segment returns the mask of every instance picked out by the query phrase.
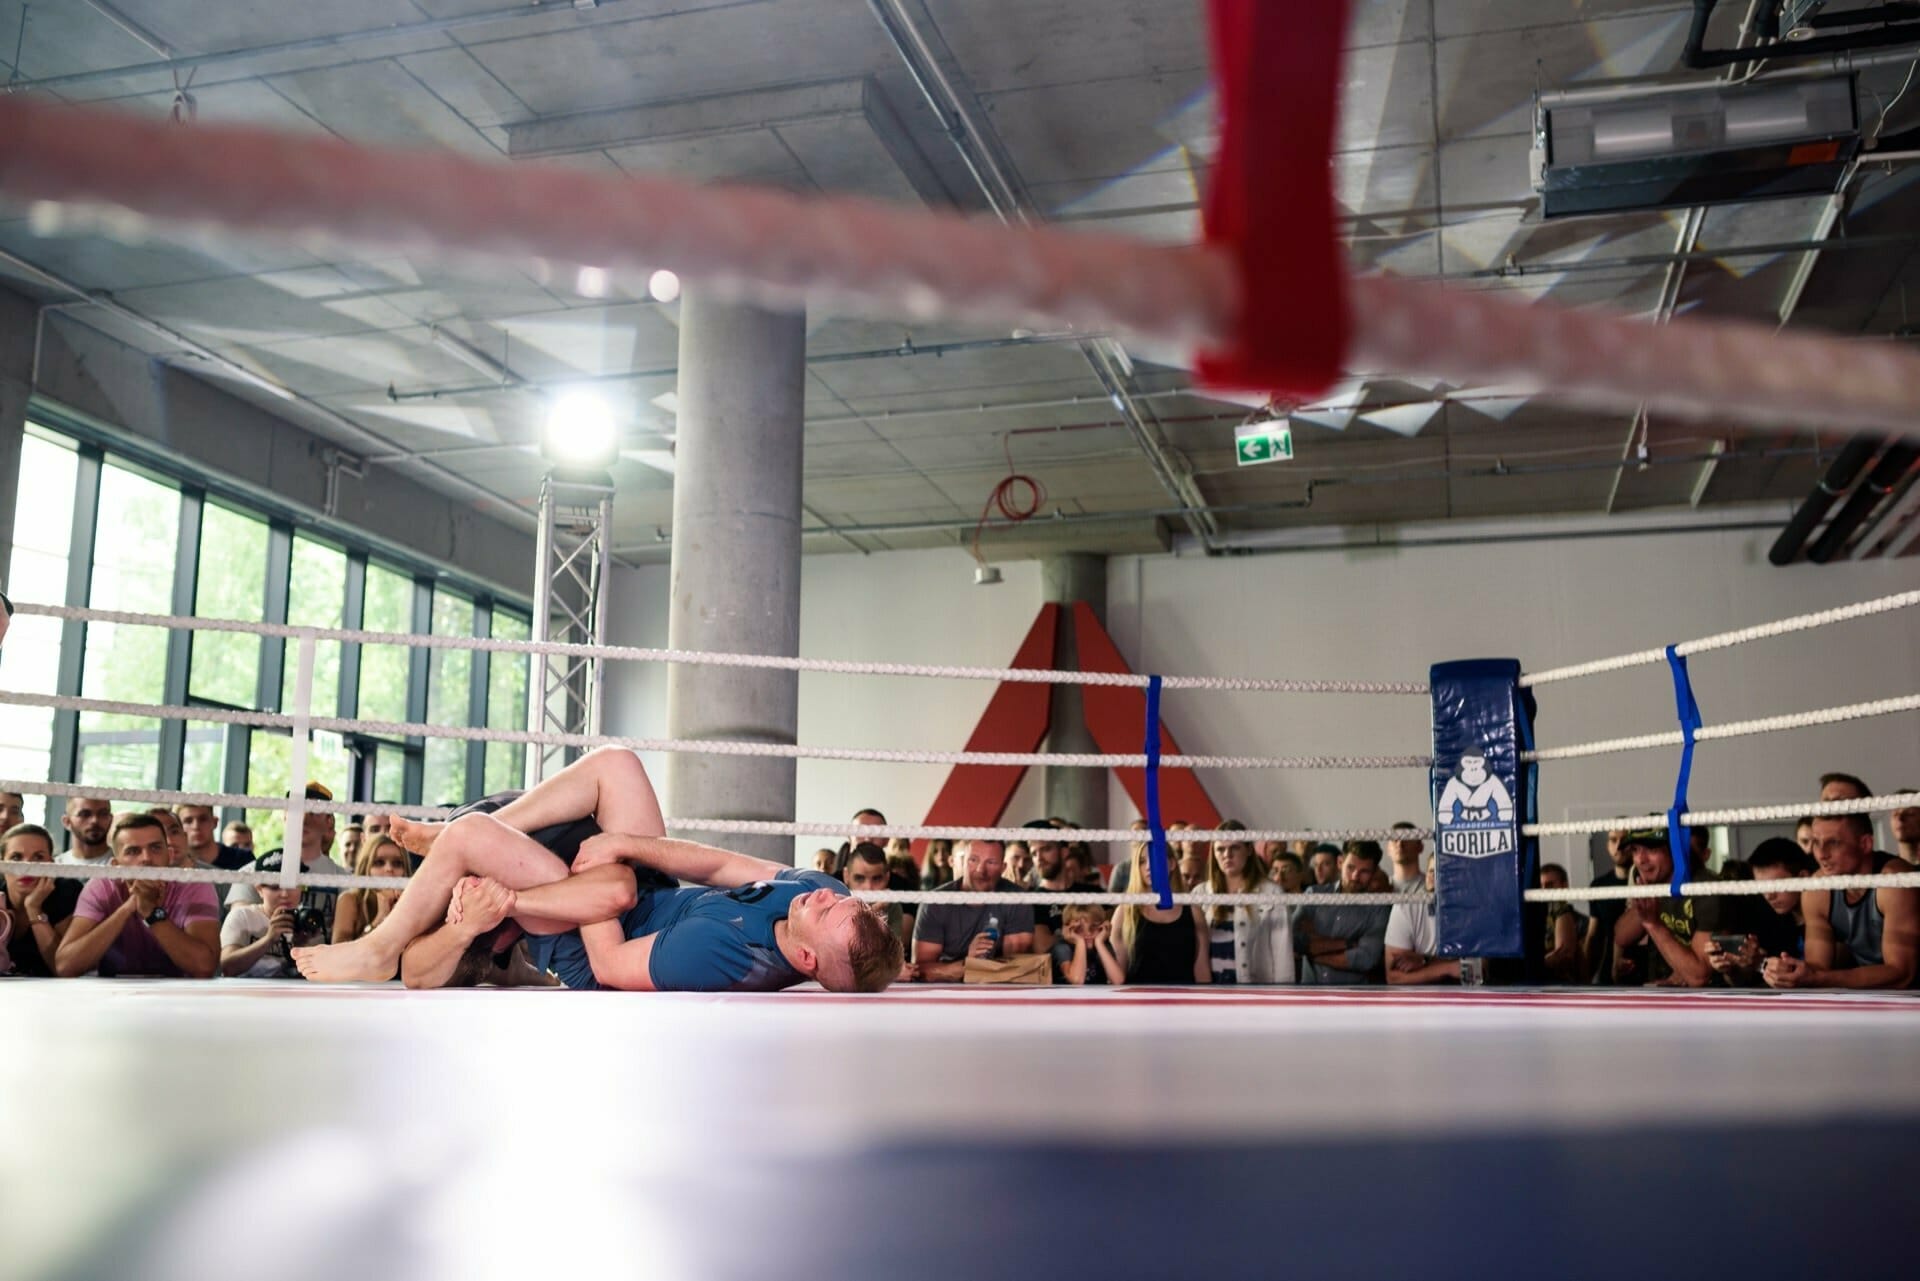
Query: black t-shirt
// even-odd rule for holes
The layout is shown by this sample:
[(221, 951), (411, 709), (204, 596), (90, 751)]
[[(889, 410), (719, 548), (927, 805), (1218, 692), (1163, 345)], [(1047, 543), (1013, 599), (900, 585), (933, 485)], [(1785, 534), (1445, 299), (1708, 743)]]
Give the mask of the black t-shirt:
[(1137, 922), (1133, 950), (1127, 977), (1129, 983), (1156, 985), (1189, 985), (1194, 983), (1195, 927), (1191, 911), (1182, 910), (1172, 922), (1156, 922), (1142, 915)]
[[(592, 818), (583, 818), (569, 822), (548, 826), (529, 833), (532, 839), (571, 866), (582, 844), (591, 837), (601, 834), (601, 830)], [(472, 813), (493, 813), (525, 794), (520, 791), (508, 791), (487, 796), (453, 811), (452, 818)], [(416, 870), (421, 860), (415, 858)]]
[(215, 843), (216, 853), (209, 866), (225, 870), (234, 870), (251, 869), (254, 861), (253, 854), (247, 850), (223, 844)]
[[(1090, 946), (1086, 950), (1087, 961), (1084, 985), (1108, 985), (1108, 979), (1105, 967), (1096, 947)], [(1064, 969), (1065, 961), (1070, 960), (1073, 952), (1073, 945), (1068, 942), (1065, 960), (1056, 957), (1056, 966), (1055, 983), (1066, 983)], [(1056, 954), (1060, 948), (1056, 944)]]
[(1775, 912), (1762, 902), (1758, 904), (1762, 910), (1754, 915), (1746, 932), (1754, 934), (1763, 957), (1772, 958), (1783, 954), (1804, 959), (1804, 930), (1791, 913), (1783, 915)]
[[(16, 928), (7, 946), (13, 961), (13, 972), (21, 976), (49, 978), (54, 976), (51, 967), (41, 955), (29, 921), (16, 917)], [(57, 880), (54, 888), (42, 909), (52, 924), (58, 925), (72, 916), (85, 883), (78, 878), (64, 877)]]
[[(1614, 955), (1614, 930), (1627, 907), (1627, 900), (1593, 900), (1590, 905), (1592, 920), (1598, 924), (1592, 981), (1601, 985), (1611, 984)], [(1594, 878), (1591, 884), (1595, 887), (1625, 885), (1625, 880), (1618, 873), (1608, 872)]]
[[(1057, 941), (1062, 932), (1065, 906), (1046, 901), (1036, 901), (1031, 904), (1035, 928), (1044, 926), (1051, 930)], [(1068, 892), (1054, 890), (1042, 885), (1036, 885), (1031, 892), (1037, 894), (1053, 894)]]

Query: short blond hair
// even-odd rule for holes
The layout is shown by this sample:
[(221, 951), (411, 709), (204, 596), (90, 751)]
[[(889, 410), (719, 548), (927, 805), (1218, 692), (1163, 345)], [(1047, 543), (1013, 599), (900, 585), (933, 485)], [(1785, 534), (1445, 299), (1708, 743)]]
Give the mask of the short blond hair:
[(819, 976), (822, 986), (834, 991), (877, 992), (885, 990), (898, 976), (904, 964), (903, 944), (880, 914), (865, 904), (855, 919), (852, 939), (848, 947), (847, 959), (850, 982), (843, 987), (837, 980), (830, 983), (824, 971)]
[(1077, 904), (1068, 907), (1064, 910), (1062, 918), (1062, 932), (1084, 921), (1097, 927), (1107, 922), (1109, 918), (1106, 908), (1098, 904)]

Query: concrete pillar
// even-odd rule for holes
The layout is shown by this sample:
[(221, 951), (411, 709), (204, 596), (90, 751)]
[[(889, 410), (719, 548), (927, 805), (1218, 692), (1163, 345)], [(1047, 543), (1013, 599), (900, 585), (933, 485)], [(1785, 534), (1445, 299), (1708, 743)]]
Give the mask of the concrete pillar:
[[(1056, 640), (1055, 668), (1078, 669), (1072, 604), (1086, 602), (1104, 627), (1107, 597), (1106, 558), (1094, 553), (1069, 553), (1047, 557), (1040, 563), (1044, 601), (1066, 606)], [(1076, 826), (1098, 828), (1107, 826), (1109, 770), (1048, 766), (1042, 775), (1047, 817), (1064, 817)], [(1047, 750), (1054, 752), (1093, 753), (1099, 750), (1085, 726), (1081, 685), (1056, 685), (1051, 692), (1051, 721)]]
[[(790, 656), (798, 654), (805, 316), (721, 302), (690, 288), (681, 299), (676, 457), (668, 641), (675, 648)], [(793, 743), (797, 732), (797, 673), (674, 664), (668, 674), (668, 723), (671, 736)], [(793, 818), (796, 764), (789, 759), (678, 754), (670, 759), (666, 802), (671, 813), (686, 817), (783, 820)], [(792, 859), (791, 837), (689, 836), (784, 863)]]

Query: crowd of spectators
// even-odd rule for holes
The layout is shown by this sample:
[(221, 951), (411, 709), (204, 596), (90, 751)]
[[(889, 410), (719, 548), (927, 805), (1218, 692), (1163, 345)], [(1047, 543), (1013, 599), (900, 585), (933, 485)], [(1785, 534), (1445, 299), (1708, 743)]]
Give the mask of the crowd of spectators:
[[(349, 941), (375, 926), (389, 912), (414, 864), (386, 835), (383, 816), (348, 830), (361, 839), (343, 844), (343, 852), (357, 851), (351, 871), (396, 879), (394, 891), (337, 891), (308, 883), (219, 886), (203, 882), (132, 878), (79, 879), (18, 873), (6, 875), (4, 908), (0, 910), (0, 974), (51, 977), (292, 978), (291, 948), (313, 943)], [(65, 850), (57, 853), (55, 833), (23, 820), (23, 797), (0, 792), (0, 857), (19, 862), (240, 870), (278, 874), (288, 853), (278, 848), (254, 852), (250, 826), (237, 820), (221, 827), (210, 807), (186, 805), (115, 811), (108, 800), (75, 795), (66, 802), (60, 825)], [(304, 818), (297, 855), (306, 874), (345, 874), (350, 868), (332, 857), (337, 822), (332, 814), (309, 812)], [(308, 799), (332, 800), (327, 788), (311, 782), (306, 789)]]
[[(865, 891), (941, 890), (1007, 897), (1007, 903), (889, 905), (888, 919), (908, 949), (903, 979), (947, 983), (968, 978), (968, 963), (1032, 954), (1051, 957), (1053, 982), (1076, 984), (1415, 985), (1534, 981), (1556, 985), (1901, 988), (1920, 986), (1920, 890), (1894, 887), (1801, 893), (1601, 899), (1547, 904), (1526, 917), (1539, 936), (1527, 962), (1441, 956), (1431, 902), (1286, 904), (1279, 895), (1433, 891), (1434, 866), (1414, 823), (1395, 823), (1400, 839), (1332, 844), (1191, 840), (1187, 821), (1167, 824), (1172, 889), (1272, 896), (1275, 904), (1173, 908), (1051, 904), (1047, 896), (1078, 890), (1149, 892), (1144, 821), (1132, 823), (1137, 839), (1103, 871), (1092, 848), (1051, 834), (1071, 825), (1058, 818), (1027, 822), (1030, 838), (1006, 842), (923, 842), (856, 843), (817, 850), (814, 865)], [(1712, 863), (1708, 830), (1694, 827), (1682, 857), (1688, 880), (1757, 879), (1920, 870), (1920, 806), (1889, 815), (1896, 853), (1876, 850), (1874, 823), (1865, 814), (1802, 819), (1795, 840), (1765, 839), (1745, 858)], [(1665, 830), (1607, 832), (1608, 867), (1590, 881), (1594, 887), (1670, 883), (1675, 863)], [(1820, 778), (1820, 801), (1869, 797), (1867, 785), (1850, 775), (1829, 774)], [(1549, 862), (1537, 870), (1541, 888), (1566, 889), (1572, 883), (1566, 867)], [(856, 824), (885, 824), (879, 810), (856, 814)], [(1246, 825), (1229, 819), (1217, 830), (1244, 831)]]
[[(1431, 903), (1288, 902), (1281, 897), (1432, 890), (1435, 869), (1411, 822), (1398, 839), (1327, 844), (1191, 840), (1189, 823), (1168, 824), (1171, 888), (1260, 897), (1271, 904), (1105, 907), (1066, 901), (1073, 891), (1151, 890), (1145, 833), (1108, 863), (1088, 844), (1063, 838), (1064, 819), (1035, 819), (1016, 842), (860, 841), (816, 851), (815, 866), (874, 894), (924, 889), (971, 892), (982, 902), (878, 906), (906, 949), (902, 981), (955, 982), (977, 977), (982, 967), (1027, 957), (1054, 982), (1076, 984), (1416, 985), (1516, 981), (1577, 985), (1910, 988), (1920, 982), (1920, 890), (1897, 887), (1721, 896), (1665, 896), (1561, 902), (1529, 914), (1531, 965), (1441, 955)], [(303, 875), (349, 872), (395, 880), (392, 891), (234, 885), (221, 894), (209, 883), (7, 874), (0, 918), (0, 972), (31, 976), (293, 977), (291, 947), (359, 937), (387, 917), (415, 863), (388, 835), (386, 816), (372, 815), (337, 832), (332, 814), (308, 812), (295, 850), (253, 851), (253, 832), (201, 805), (115, 811), (108, 800), (75, 795), (66, 802), (58, 834), (23, 820), (23, 797), (0, 792), (0, 854), (14, 862), (279, 871), (294, 856)], [(1678, 856), (1688, 881), (1866, 874), (1920, 868), (1920, 806), (1891, 813), (1892, 852), (1877, 849), (1872, 819), (1851, 813), (1802, 819), (1792, 840), (1776, 837), (1714, 867), (1704, 828)], [(1608, 832), (1608, 865), (1593, 886), (1669, 883), (1677, 860), (1664, 830)], [(1821, 801), (1867, 798), (1867, 784), (1848, 774), (1821, 777)], [(1538, 869), (1542, 887), (1566, 888), (1567, 869), (1552, 863)], [(868, 808), (853, 817), (858, 826), (885, 826), (884, 814)], [(324, 786), (308, 784), (309, 799), (332, 799)]]

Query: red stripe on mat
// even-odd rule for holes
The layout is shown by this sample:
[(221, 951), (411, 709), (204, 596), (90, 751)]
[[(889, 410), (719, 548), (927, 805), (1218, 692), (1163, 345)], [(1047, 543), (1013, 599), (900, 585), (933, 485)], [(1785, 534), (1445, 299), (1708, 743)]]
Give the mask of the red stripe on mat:
[[(1578, 995), (1544, 992), (1398, 994), (1394, 993), (1242, 993), (1231, 996), (1217, 996), (1178, 989), (1147, 989), (1136, 995), (1099, 997), (1027, 995), (1008, 992), (954, 992), (947, 994), (891, 992), (877, 998), (886, 1002), (931, 1005), (1016, 1005), (1045, 1007), (1182, 1006), (1193, 1008), (1226, 1007), (1330, 1007), (1344, 1003), (1393, 1008), (1446, 1007), (1513, 1007), (1576, 1010), (1634, 1010), (1653, 1009), (1694, 1013), (1704, 1010), (1797, 1011), (1899, 1010), (1920, 1013), (1920, 1000), (1904, 997), (1835, 1000), (1809, 996), (1675, 992), (1672, 996)], [(790, 994), (812, 1002), (853, 1003), (873, 1001), (875, 997), (809, 991)]]

